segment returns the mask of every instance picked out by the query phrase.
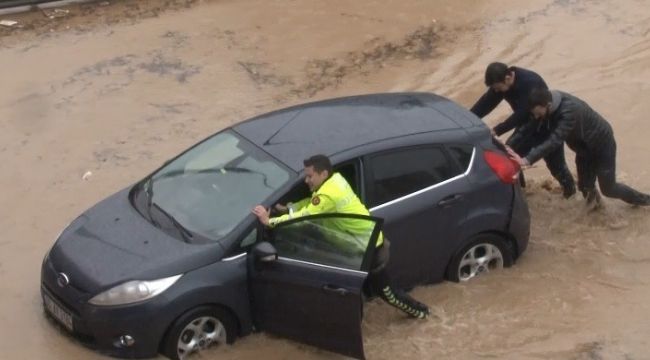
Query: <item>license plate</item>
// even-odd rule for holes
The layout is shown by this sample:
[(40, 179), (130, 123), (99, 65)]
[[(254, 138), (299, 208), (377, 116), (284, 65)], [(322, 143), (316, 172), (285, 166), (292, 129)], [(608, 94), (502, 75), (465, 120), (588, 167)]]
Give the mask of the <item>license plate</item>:
[(43, 299), (45, 308), (51, 315), (68, 329), (68, 330), (73, 331), (73, 323), (72, 316), (66, 311), (51, 299), (47, 294), (43, 294)]

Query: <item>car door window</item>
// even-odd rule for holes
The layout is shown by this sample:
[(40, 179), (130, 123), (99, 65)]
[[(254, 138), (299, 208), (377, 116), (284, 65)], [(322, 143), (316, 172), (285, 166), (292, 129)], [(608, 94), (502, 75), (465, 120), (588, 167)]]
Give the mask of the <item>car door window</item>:
[[(361, 178), (358, 170), (359, 166), (358, 159), (346, 162), (341, 164), (334, 165), (333, 169), (344, 177), (358, 197), (363, 201), (364, 198), (361, 189)], [(276, 202), (283, 205), (290, 203), (295, 203), (307, 198), (311, 198), (311, 193), (303, 178), (296, 184), (290, 190)], [(274, 211), (273, 215), (275, 216), (280, 214)]]
[(273, 242), (279, 257), (341, 268), (360, 271), (366, 270), (368, 259), (368, 250), (373, 250), (375, 245), (369, 242), (377, 237), (379, 230), (378, 226), (379, 219), (359, 215), (347, 214), (324, 214), (306, 217), (278, 225), (273, 231)]
[(456, 175), (455, 167), (450, 162), (441, 147), (420, 147), (416, 148), (404, 149), (372, 156), (369, 161), (370, 176), (372, 184), (368, 202), (370, 207), (382, 204), (444, 181)]
[(357, 170), (357, 162), (348, 162), (338, 165), (334, 165), (334, 171), (340, 173), (344, 177), (355, 193), (360, 199), (363, 199), (362, 195), (360, 191), (360, 183)]
[(257, 228), (255, 228), (241, 241), (240, 246), (240, 248), (246, 248), (255, 243), (257, 239)]
[(451, 156), (453, 158), (457, 161), (460, 166), (460, 173), (464, 173), (469, 167), (473, 154), (474, 149), (472, 145), (449, 145), (448, 149)]

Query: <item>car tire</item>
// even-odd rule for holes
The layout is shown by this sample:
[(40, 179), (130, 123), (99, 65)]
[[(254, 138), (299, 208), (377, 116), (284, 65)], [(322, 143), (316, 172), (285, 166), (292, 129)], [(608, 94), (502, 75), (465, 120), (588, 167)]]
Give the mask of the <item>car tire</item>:
[(187, 359), (192, 359), (194, 356), (210, 347), (218, 347), (233, 343), (236, 337), (237, 325), (236, 321), (232, 315), (223, 308), (207, 306), (202, 306), (191, 310), (180, 316), (170, 327), (161, 345), (161, 352), (167, 357), (174, 360)]
[(482, 234), (477, 236), (468, 244), (460, 249), (451, 260), (447, 269), (447, 278), (451, 281), (458, 282), (467, 281), (479, 275), (499, 268), (508, 267), (512, 265), (514, 260), (512, 247), (501, 237), (495, 234)]

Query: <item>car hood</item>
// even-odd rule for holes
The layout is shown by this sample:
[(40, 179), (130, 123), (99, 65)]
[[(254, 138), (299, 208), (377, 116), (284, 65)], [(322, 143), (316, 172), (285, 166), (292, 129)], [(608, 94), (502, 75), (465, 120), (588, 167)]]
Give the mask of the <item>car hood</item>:
[(49, 260), (56, 271), (66, 273), (72, 285), (85, 292), (94, 294), (129, 280), (150, 280), (180, 274), (219, 260), (223, 255), (223, 249), (219, 243), (205, 244), (201, 245), (184, 243), (155, 227), (135, 210), (128, 199), (128, 189), (125, 189), (100, 202), (77, 218), (64, 230), (49, 254)]

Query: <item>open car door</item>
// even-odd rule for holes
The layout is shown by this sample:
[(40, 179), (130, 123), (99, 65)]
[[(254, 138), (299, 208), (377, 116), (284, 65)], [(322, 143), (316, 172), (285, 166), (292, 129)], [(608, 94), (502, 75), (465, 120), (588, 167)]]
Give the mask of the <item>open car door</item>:
[(257, 326), (262, 330), (331, 351), (360, 359), (364, 358), (361, 330), (363, 299), (363, 286), (368, 274), (383, 220), (378, 218), (351, 214), (321, 214), (294, 219), (278, 225), (269, 231), (266, 239), (254, 247), (249, 256), (249, 270), (252, 294), (252, 307)]

